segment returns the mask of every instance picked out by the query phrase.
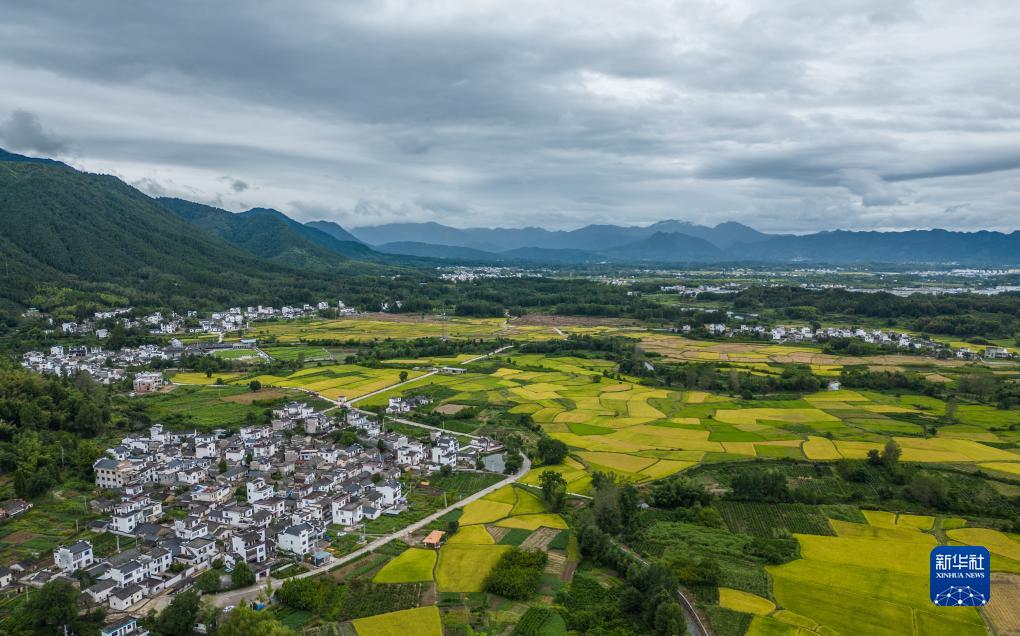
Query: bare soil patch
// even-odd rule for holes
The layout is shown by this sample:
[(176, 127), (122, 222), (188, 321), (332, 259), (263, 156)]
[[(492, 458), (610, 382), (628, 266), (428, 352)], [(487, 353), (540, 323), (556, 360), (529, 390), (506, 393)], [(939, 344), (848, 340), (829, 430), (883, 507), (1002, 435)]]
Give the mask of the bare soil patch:
[(525, 539), (520, 546), (523, 549), (533, 549), (546, 550), (548, 546), (561, 530), (544, 527), (540, 527)]
[(36, 533), (24, 530), (13, 532), (3, 538), (3, 542), (18, 544), (24, 543), (33, 539), (39, 535)]
[(454, 415), (467, 408), (467, 405), (448, 403), (437, 407), (434, 411), (446, 415)]
[(502, 527), (491, 525), (487, 525), (486, 529), (493, 538), (496, 543), (499, 543), (505, 535), (509, 532), (509, 528)]

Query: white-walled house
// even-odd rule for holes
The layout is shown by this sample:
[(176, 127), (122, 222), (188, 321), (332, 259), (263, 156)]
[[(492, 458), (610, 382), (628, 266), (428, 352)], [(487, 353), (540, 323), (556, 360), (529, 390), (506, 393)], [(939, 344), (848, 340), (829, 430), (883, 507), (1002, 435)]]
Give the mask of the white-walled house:
[(337, 505), (335, 501), (332, 512), (333, 516), (333, 523), (348, 527), (353, 526), (360, 522), (364, 516), (361, 502), (352, 502)]
[(144, 589), (140, 586), (136, 584), (131, 584), (126, 587), (118, 589), (112, 592), (109, 597), (110, 606), (113, 610), (120, 611), (126, 611), (132, 606), (141, 601), (144, 597)]
[(255, 503), (262, 500), (272, 498), (275, 494), (275, 490), (273, 485), (268, 483), (261, 477), (246, 483), (246, 494), (248, 503)]
[(301, 523), (287, 528), (281, 532), (278, 536), (277, 542), (279, 549), (303, 556), (311, 552), (314, 542), (315, 532), (309, 523)]
[(388, 480), (378, 484), (375, 489), (382, 495), (381, 502), (386, 507), (395, 505), (402, 497), (402, 486), (400, 482), (396, 480)]
[(78, 570), (91, 566), (94, 562), (93, 546), (88, 541), (80, 540), (75, 543), (68, 546), (61, 546), (54, 550), (53, 554), (55, 565), (61, 569), (64, 573), (72, 573)]

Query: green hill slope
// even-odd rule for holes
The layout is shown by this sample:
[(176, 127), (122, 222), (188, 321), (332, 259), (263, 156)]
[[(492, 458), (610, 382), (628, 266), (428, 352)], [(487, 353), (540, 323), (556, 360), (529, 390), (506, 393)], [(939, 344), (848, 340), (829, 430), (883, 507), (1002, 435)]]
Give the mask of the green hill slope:
[(298, 302), (345, 294), (346, 302), (374, 302), (381, 292), (375, 275), (390, 269), (329, 254), (329, 258), (339, 263), (331, 272), (307, 272), (263, 260), (201, 230), (115, 177), (82, 173), (60, 163), (0, 160), (0, 302), (9, 306), (35, 305), (79, 314), (101, 304), (166, 305), (181, 309), (245, 304)]
[(298, 222), (275, 210), (263, 208), (257, 208), (241, 213), (234, 213), (214, 207), (174, 198), (158, 198), (157, 203), (206, 232), (217, 236), (254, 255), (280, 263), (302, 268), (328, 269), (350, 258), (377, 260), (379, 255), (366, 246), (356, 241), (341, 241), (326, 233)]

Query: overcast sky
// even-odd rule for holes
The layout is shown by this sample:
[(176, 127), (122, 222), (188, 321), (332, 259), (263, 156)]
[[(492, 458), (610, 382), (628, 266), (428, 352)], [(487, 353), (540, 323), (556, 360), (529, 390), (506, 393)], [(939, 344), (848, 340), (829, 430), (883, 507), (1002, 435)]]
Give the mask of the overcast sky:
[(434, 220), (448, 225), (571, 228), (590, 223), (642, 224), (669, 218), (711, 224), (734, 219), (765, 231), (928, 228), (1013, 230), (1020, 227), (1020, 9), (1015, 1), (884, 0), (707, 2), (531, 1), (301, 2), (55, 2), (5, 2), (0, 23), (0, 148), (57, 157), (82, 169), (115, 174), (150, 194), (173, 195), (237, 210), (273, 206), (301, 220), (330, 219), (351, 227), (398, 221)]

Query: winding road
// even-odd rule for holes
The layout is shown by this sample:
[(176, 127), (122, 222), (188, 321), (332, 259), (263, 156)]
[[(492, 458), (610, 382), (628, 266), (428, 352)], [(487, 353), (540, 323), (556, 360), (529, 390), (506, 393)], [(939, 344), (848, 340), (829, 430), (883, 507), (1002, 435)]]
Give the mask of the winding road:
[[(425, 527), (449, 512), (467, 505), (505, 486), (515, 482), (526, 474), (531, 468), (531, 461), (525, 456), (521, 468), (514, 474), (492, 485), (474, 493), (437, 512), (394, 532), (381, 537), (346, 555), (333, 559), (330, 563), (289, 578), (303, 578), (324, 573), (340, 565), (354, 561), (372, 552), (394, 540), (404, 538)], [(268, 584), (274, 590), (278, 589), (286, 579), (278, 580), (271, 577), (268, 581), (248, 587), (206, 597), (218, 608), (255, 600), (262, 591), (266, 590)]]

